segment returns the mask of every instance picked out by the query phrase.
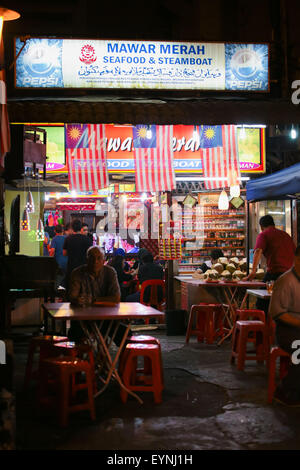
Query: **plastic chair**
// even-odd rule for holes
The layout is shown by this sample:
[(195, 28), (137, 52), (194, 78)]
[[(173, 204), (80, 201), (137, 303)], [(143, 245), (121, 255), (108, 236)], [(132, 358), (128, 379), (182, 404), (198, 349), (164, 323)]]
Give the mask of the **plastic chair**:
[(287, 374), (290, 362), (290, 354), (285, 351), (279, 347), (272, 347), (269, 358), (269, 368), (268, 391), (268, 403), (272, 403), (273, 397), (276, 387), (276, 361), (279, 357), (280, 361), (279, 375), (280, 380)]
[[(140, 303), (155, 308), (160, 311), (164, 310), (166, 300), (165, 285), (165, 280), (160, 280), (155, 279), (151, 280), (145, 281), (141, 284)], [(144, 300), (145, 292), (148, 287), (150, 288), (150, 296), (147, 302)], [(163, 298), (159, 301), (158, 289), (159, 285), (162, 289)], [(144, 323), (149, 324), (149, 319), (146, 319)], [(163, 322), (163, 320), (160, 321)]]

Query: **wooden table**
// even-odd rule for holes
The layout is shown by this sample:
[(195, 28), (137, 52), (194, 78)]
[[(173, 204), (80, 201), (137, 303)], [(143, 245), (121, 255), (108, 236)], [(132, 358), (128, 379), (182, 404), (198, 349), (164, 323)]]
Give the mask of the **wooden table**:
[[(89, 343), (92, 346), (95, 353), (97, 368), (96, 372), (104, 385), (97, 391), (96, 396), (103, 392), (112, 378), (116, 379), (121, 387), (136, 398), (141, 403), (143, 403), (141, 399), (131, 391), (126, 389), (117, 371), (117, 363), (121, 352), (125, 344), (130, 328), (131, 321), (139, 319), (160, 318), (165, 314), (151, 307), (138, 303), (122, 302), (118, 304), (106, 305), (96, 305), (85, 307), (75, 307), (70, 305), (70, 303), (47, 303), (43, 305), (44, 312), (46, 317), (50, 317), (52, 321), (61, 320), (65, 321), (70, 320), (79, 321)], [(111, 347), (116, 334), (121, 322), (125, 324), (124, 333), (120, 344), (114, 357), (112, 356)], [(108, 326), (104, 334), (100, 331), (103, 323), (108, 320)]]

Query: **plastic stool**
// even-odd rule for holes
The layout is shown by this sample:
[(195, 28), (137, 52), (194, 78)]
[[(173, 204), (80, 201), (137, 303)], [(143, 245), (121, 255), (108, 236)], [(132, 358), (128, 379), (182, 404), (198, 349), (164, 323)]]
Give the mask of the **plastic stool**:
[[(137, 336), (132, 336), (128, 338), (128, 344), (132, 343), (147, 344), (156, 344), (159, 346), (161, 363), (162, 363), (161, 352), (161, 348), (160, 343), (158, 339), (149, 335), (135, 335)], [(119, 372), (122, 376), (128, 355), (128, 349), (125, 348), (120, 358), (119, 365)], [(144, 365), (143, 369), (138, 369), (137, 372), (142, 372), (146, 375), (152, 374), (151, 373), (151, 361), (148, 357), (144, 357)], [(162, 371), (162, 366), (161, 369)]]
[(268, 403), (272, 403), (273, 397), (276, 387), (276, 360), (280, 357), (280, 363), (279, 374), (280, 380), (287, 374), (290, 361), (290, 354), (285, 351), (279, 347), (272, 347), (269, 358), (269, 368), (268, 391)]
[[(42, 406), (43, 403), (51, 404), (51, 396), (49, 393), (50, 384), (56, 392), (56, 397), (58, 404), (59, 424), (63, 427), (67, 426), (68, 422), (68, 417), (70, 413), (83, 410), (89, 410), (92, 421), (96, 419), (93, 392), (93, 373), (90, 362), (76, 358), (61, 357), (55, 358), (45, 359), (41, 365), (39, 393), (39, 402)], [(79, 386), (76, 390), (81, 390), (86, 389), (88, 396), (86, 402), (79, 404), (70, 403), (70, 397), (73, 398), (70, 387), (71, 379), (75, 374), (81, 372), (85, 373), (86, 381)]]
[[(30, 342), (29, 347), (26, 368), (24, 382), (24, 389), (27, 389), (30, 381), (34, 376), (38, 375), (40, 367), (41, 361), (46, 358), (51, 356), (52, 346), (55, 344), (66, 341), (69, 339), (63, 336), (58, 336), (46, 335), (42, 336), (33, 337)], [(33, 366), (34, 354), (39, 350), (40, 355), (39, 358), (39, 365), (38, 370), (34, 372), (32, 370)]]
[[(261, 321), (236, 321), (232, 342), (231, 361), (232, 365), (237, 357), (237, 366), (238, 370), (244, 370), (245, 361), (250, 359), (255, 360), (258, 362), (264, 362), (265, 359), (268, 365), (269, 352), (266, 325)], [(247, 355), (247, 342), (254, 342), (255, 346), (255, 354)], [(254, 340), (248, 336), (252, 333), (254, 336)]]
[[(155, 403), (162, 403), (162, 397), (163, 383), (162, 378), (163, 376), (161, 359), (159, 346), (156, 344), (149, 344), (131, 343), (126, 346), (127, 351), (128, 351), (122, 377), (123, 382), (126, 388), (133, 391), (146, 391), (153, 392)], [(151, 375), (138, 375), (137, 363), (138, 357), (148, 358), (151, 362)], [(120, 394), (122, 402), (126, 403), (128, 396), (128, 392), (122, 388), (121, 389)]]
[[(84, 359), (84, 356), (87, 356), (87, 359), (91, 366), (92, 371), (93, 389), (95, 394), (97, 390), (95, 371), (95, 364), (94, 355), (92, 349), (89, 345), (85, 344), (76, 345), (75, 342), (66, 341), (53, 345), (53, 352), (52, 356), (61, 356), (59, 355), (69, 356), (73, 358), (77, 358)], [(72, 380), (72, 387), (74, 391), (77, 388), (75, 380), (75, 374)]]
[[(224, 332), (223, 327), (224, 309), (223, 304), (214, 304), (200, 303), (202, 304), (194, 305), (191, 307), (188, 324), (186, 335), (186, 343), (188, 343), (191, 335), (196, 335), (198, 342), (206, 340), (206, 344), (213, 344), (214, 340), (219, 336), (224, 337)], [(194, 321), (196, 324), (196, 328), (193, 328)]]

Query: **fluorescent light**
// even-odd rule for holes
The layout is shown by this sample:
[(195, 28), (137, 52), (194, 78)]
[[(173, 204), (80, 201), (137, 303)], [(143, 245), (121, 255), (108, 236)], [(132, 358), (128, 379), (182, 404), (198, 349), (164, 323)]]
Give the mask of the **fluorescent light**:
[(152, 132), (151, 127), (149, 124), (147, 127), (146, 135), (147, 139), (151, 139), (152, 137)]
[(242, 128), (240, 127), (251, 128), (264, 128), (268, 127), (266, 125), (258, 124), (251, 124), (253, 125), (247, 124), (243, 124), (241, 125), (237, 125), (237, 127)]
[(274, 211), (268, 211), (268, 215), (269, 214), (284, 215), (285, 213), (286, 212)]
[(296, 139), (297, 137), (297, 131), (294, 126), (293, 124), (292, 126), (292, 130), (291, 128), (290, 136), (292, 139)]
[[(177, 181), (186, 181), (184, 182), (191, 181), (220, 181), (227, 180), (227, 178), (217, 177), (178, 177), (177, 175), (176, 180)], [(236, 178), (240, 181), (246, 181), (250, 180), (250, 177), (239, 177), (241, 178)]]

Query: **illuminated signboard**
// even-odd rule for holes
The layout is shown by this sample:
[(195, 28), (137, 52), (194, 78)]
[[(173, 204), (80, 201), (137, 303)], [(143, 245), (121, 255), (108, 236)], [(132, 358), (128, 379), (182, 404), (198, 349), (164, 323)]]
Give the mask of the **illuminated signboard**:
[(56, 126), (58, 125), (49, 125), (45, 126), (37, 126), (41, 129), (44, 129), (47, 133), (46, 148), (47, 162), (52, 165), (53, 169), (55, 168), (59, 168), (65, 165), (65, 140), (64, 125)]
[[(108, 171), (111, 173), (134, 173), (135, 171), (133, 148), (133, 139), (132, 126), (128, 125), (114, 125), (110, 124), (105, 126)], [(237, 127), (240, 168), (241, 173), (265, 173), (266, 152), (265, 149), (265, 127)], [(201, 149), (197, 146), (193, 136), (194, 126), (180, 125), (175, 125), (173, 128), (173, 152), (175, 173), (179, 174), (188, 173), (195, 173), (200, 176), (203, 172), (202, 167)], [(46, 165), (47, 173), (67, 173), (68, 169), (65, 165), (64, 130), (64, 125), (52, 125), (37, 124), (39, 128), (47, 129), (47, 163)]]
[[(267, 44), (243, 44), (176, 42), (138, 41), (93, 40), (57, 39), (49, 38), (29, 38), (16, 61), (16, 88), (99, 88), (205, 90), (269, 91), (269, 49)], [(16, 37), (15, 44), (15, 54), (17, 55), (23, 46), (23, 41)]]

